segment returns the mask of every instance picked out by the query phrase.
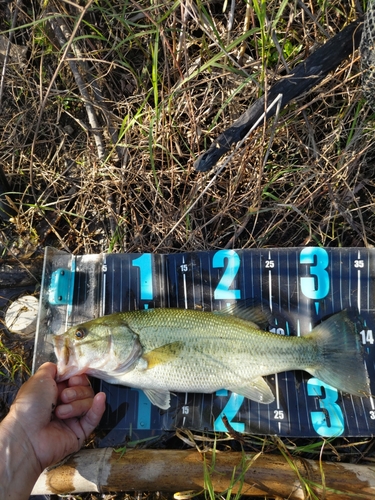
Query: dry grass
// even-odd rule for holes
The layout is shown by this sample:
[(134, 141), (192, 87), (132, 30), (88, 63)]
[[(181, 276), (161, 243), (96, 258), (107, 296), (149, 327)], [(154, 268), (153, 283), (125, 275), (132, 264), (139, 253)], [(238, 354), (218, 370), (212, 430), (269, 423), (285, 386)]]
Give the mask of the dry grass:
[[(357, 52), (317, 87), (283, 110), (278, 118), (252, 134), (243, 147), (234, 152), (224, 170), (208, 185), (215, 173), (199, 174), (193, 170), (193, 160), (281, 74), (305, 58), (308, 53), (357, 17), (352, 2), (330, 1), (307, 2), (307, 12), (295, 1), (252, 2), (246, 26), (246, 3), (236, 3), (230, 27), (230, 6), (219, 2), (157, 2), (144, 4), (131, 1), (90, 3), (86, 11), (64, 2), (50, 2), (43, 11), (34, 3), (19, 5), (15, 16), (13, 5), (3, 5), (1, 29), (13, 34), (13, 42), (28, 49), (20, 64), (10, 57), (5, 69), (0, 126), (1, 139), (0, 160), (13, 192), (18, 212), (6, 230), (7, 239), (31, 241), (35, 249), (50, 244), (79, 254), (106, 251), (150, 251), (166, 252), (233, 247), (296, 246), (310, 243), (328, 246), (370, 246), (374, 244), (374, 190), (372, 137), (375, 124), (370, 110), (363, 98)], [(67, 39), (73, 33), (68, 50), (60, 43), (47, 18), (61, 12)], [(93, 133), (87, 105), (89, 99), (99, 128)], [(76, 67), (84, 85), (80, 89), (72, 64)]]
[[(279, 77), (358, 16), (354, 7), (365, 9), (366, 1), (318, 0), (299, 1), (255, 0), (233, 4), (215, 0), (183, 1), (103, 0), (78, 3), (52, 0), (42, 9), (39, 2), (0, 3), (0, 41), (11, 39), (14, 45), (5, 64), (0, 42), (0, 62), (4, 67), (0, 88), (0, 163), (9, 182), (16, 215), (1, 227), (2, 253), (29, 254), (51, 245), (77, 254), (102, 252), (176, 252), (230, 247), (245, 248), (314, 244), (328, 246), (373, 246), (375, 242), (375, 186), (374, 115), (362, 96), (359, 60), (357, 52), (319, 85), (283, 110), (279, 117), (254, 132), (242, 147), (227, 155), (228, 163), (221, 173), (197, 173), (192, 166), (197, 156)], [(50, 21), (51, 16), (63, 20), (67, 44), (61, 44)]]
[(0, 336), (0, 422), (8, 412), (10, 404), (12, 403), (17, 392), (21, 384), (27, 379), (30, 374), (30, 368), (32, 356), (32, 348), (30, 343), (25, 344), (18, 342), (14, 342), (10, 343), (6, 341), (5, 337)]

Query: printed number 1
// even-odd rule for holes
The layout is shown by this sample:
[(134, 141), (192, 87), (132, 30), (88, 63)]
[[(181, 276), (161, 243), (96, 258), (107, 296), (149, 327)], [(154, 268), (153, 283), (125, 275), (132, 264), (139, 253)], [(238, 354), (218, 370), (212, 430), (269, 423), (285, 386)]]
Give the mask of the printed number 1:
[(140, 300), (153, 300), (152, 265), (152, 255), (144, 253), (139, 257), (132, 260), (132, 265), (139, 268), (140, 280)]

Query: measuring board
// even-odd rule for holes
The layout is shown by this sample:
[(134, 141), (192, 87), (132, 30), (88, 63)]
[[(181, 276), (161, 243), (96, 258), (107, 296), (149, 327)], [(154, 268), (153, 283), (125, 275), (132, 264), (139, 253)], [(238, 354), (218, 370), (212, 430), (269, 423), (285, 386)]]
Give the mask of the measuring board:
[[(47, 247), (45, 257), (33, 370), (46, 360), (54, 361), (52, 335), (64, 332), (67, 328), (90, 319), (115, 312), (146, 308), (166, 307), (210, 310), (220, 310), (237, 301), (255, 299), (271, 312), (272, 322), (270, 330), (279, 335), (305, 335), (324, 318), (345, 309), (360, 311), (361, 325), (358, 331), (364, 346), (367, 368), (375, 395), (374, 337), (375, 323), (375, 249), (325, 249), (318, 247), (304, 248), (231, 250), (167, 254), (109, 254), (73, 256)], [(375, 434), (375, 402), (373, 398), (361, 398), (342, 393), (303, 371), (281, 373), (265, 377), (276, 395), (272, 404), (260, 404), (224, 390), (211, 394), (177, 394), (171, 396), (171, 408), (165, 412), (152, 404), (141, 390), (97, 382), (94, 388), (106, 391), (108, 406), (100, 426), (105, 437), (98, 443), (102, 446), (116, 446), (127, 438), (139, 439), (182, 427), (199, 430), (227, 431), (222, 419), (224, 414), (234, 429), (239, 432), (298, 437), (370, 436)]]

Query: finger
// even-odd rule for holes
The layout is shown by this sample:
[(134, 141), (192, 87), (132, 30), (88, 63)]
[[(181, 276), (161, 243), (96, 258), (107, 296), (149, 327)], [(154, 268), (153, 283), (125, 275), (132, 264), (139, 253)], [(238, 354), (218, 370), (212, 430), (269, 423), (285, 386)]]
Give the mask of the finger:
[(77, 386), (71, 387), (66, 388), (62, 391), (60, 395), (60, 399), (62, 403), (68, 403), (76, 400), (80, 400), (94, 397), (94, 392), (92, 388), (88, 386)]
[(56, 378), (57, 371), (57, 367), (56, 364), (49, 362), (45, 362), (47, 363), (42, 364), (37, 371), (34, 376), (37, 377), (41, 377), (46, 376), (50, 377), (54, 379)]
[(98, 425), (105, 410), (105, 403), (106, 397), (105, 393), (98, 393), (92, 402), (92, 406), (83, 418), (79, 419), (75, 418), (70, 418), (64, 421), (67, 426), (72, 430), (77, 437), (79, 445), (82, 445), (84, 441)]
[(37, 422), (40, 427), (51, 419), (51, 413), (55, 407), (57, 401), (58, 389), (55, 381), (56, 371), (56, 366), (52, 363), (44, 363), (26, 383), (22, 385), (11, 408), (11, 412), (17, 415), (18, 420), (32, 421)]
[(57, 393), (55, 380), (56, 372), (56, 366), (52, 363), (48, 362), (41, 365), (34, 375), (24, 384), (21, 387), (18, 393), (17, 398), (18, 399), (23, 396), (29, 395), (30, 398), (34, 392), (38, 393), (39, 395), (41, 391), (44, 395), (48, 394), (52, 394), (53, 399)]
[(100, 392), (96, 394), (91, 407), (84, 417), (80, 419), (80, 424), (84, 433), (86, 437), (90, 435), (92, 431), (96, 428), (100, 421), (104, 413), (106, 406), (106, 393)]
[(77, 375), (72, 377), (68, 380), (68, 385), (71, 387), (82, 385), (83, 386), (87, 386), (91, 387), (91, 384), (87, 376), (88, 375), (82, 374), (81, 375)]
[(93, 398), (92, 397), (84, 399), (72, 401), (72, 402), (68, 404), (64, 404), (57, 406), (55, 412), (55, 416), (59, 418), (64, 420), (78, 417), (78, 418), (82, 417), (89, 411), (93, 404)]
[(68, 382), (66, 379), (65, 381), (59, 382), (57, 383), (58, 393), (58, 400), (61, 400), (61, 395), (64, 390), (68, 387)]

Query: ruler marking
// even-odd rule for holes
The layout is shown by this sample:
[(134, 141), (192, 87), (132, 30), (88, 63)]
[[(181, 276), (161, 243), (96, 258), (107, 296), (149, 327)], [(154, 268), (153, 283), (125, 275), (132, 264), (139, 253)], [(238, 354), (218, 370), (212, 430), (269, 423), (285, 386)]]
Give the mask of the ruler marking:
[[(346, 428), (350, 429), (348, 416), (346, 407), (344, 399), (342, 397), (342, 393), (340, 390), (339, 394), (341, 394), (341, 403), (339, 406), (341, 409), (343, 414), (344, 420), (344, 429)], [(352, 405), (354, 413), (355, 413), (355, 409), (353, 401), (352, 396), (350, 396), (350, 401)], [(358, 429), (358, 424), (357, 427)]]
[(374, 411), (375, 409), (374, 399), (373, 397), (369, 397), (371, 409), (372, 410)]
[[(211, 258), (209, 258), (208, 261), (209, 262), (208, 267), (208, 271), (209, 277), (208, 275), (210, 286), (212, 283), (212, 275)], [(214, 292), (212, 289), (210, 295), (210, 309), (211, 311), (215, 309), (213, 301)], [(200, 259), (200, 277), (202, 289), (204, 289), (204, 286), (202, 272), (202, 262)], [(203, 294), (203, 305), (204, 303), (204, 292)]]
[[(197, 288), (195, 277), (195, 262), (194, 260), (190, 258), (190, 264), (191, 270), (190, 269), (191, 280), (193, 293), (193, 297), (194, 309), (198, 303), (201, 308), (204, 302), (203, 293), (203, 288), (201, 282), (199, 283)], [(197, 297), (197, 292), (196, 287), (200, 292), (200, 296)], [(200, 281), (201, 279), (201, 265), (200, 267)]]
[[(130, 280), (131, 270), (130, 271), (131, 265), (131, 261), (132, 257), (129, 254), (128, 261), (121, 259), (120, 262), (120, 279), (119, 277), (120, 283), (119, 287), (120, 289), (119, 299), (122, 307), (122, 304), (125, 286), (128, 286), (128, 291), (131, 284)], [(112, 303), (111, 308), (113, 313), (113, 299), (116, 295), (115, 290), (115, 281), (116, 277), (114, 261), (112, 255), (112, 262), (111, 269), (112, 267), (111, 290), (111, 297)], [(130, 297), (129, 299), (130, 294), (128, 294), (128, 302), (124, 304), (125, 310), (128, 311), (130, 310)], [(127, 274), (127, 283), (125, 280)], [(138, 297), (136, 300), (138, 301)]]
[[(314, 304), (306, 299), (301, 290), (301, 276), (305, 275), (304, 269), (299, 260), (299, 250), (276, 250), (257, 251), (243, 251), (243, 264), (241, 290), (245, 297), (269, 299), (269, 309), (273, 315), (273, 296), (275, 300), (275, 312), (279, 317), (279, 327), (285, 327), (285, 334), (291, 334), (291, 328), (296, 329), (296, 335), (301, 336), (315, 325)], [(330, 249), (331, 263), (330, 271), (331, 293), (326, 297), (325, 308), (320, 308), (318, 315), (327, 314), (353, 306), (367, 316), (368, 328), (372, 328), (373, 301), (372, 293), (375, 280), (375, 269), (372, 263), (373, 250), (353, 249)], [(251, 432), (277, 432), (285, 436), (289, 431), (293, 436), (314, 434), (310, 413), (314, 411), (314, 404), (303, 382), (298, 390), (294, 373), (286, 372), (281, 378), (281, 374), (274, 374), (275, 401), (278, 411), (281, 403), (288, 412), (281, 420), (274, 412), (275, 405), (264, 406), (248, 400), (239, 415)], [(162, 302), (170, 305), (170, 295), (174, 296), (173, 281), (177, 283), (176, 298), (183, 292), (184, 301), (180, 295), (178, 302), (186, 308), (198, 305), (200, 293), (202, 303), (214, 310), (222, 305), (213, 298), (213, 287), (217, 280), (215, 270), (211, 268), (213, 252), (204, 252), (196, 257), (200, 260), (200, 269), (190, 262), (188, 252), (173, 261), (191, 266), (187, 272), (183, 272), (182, 281), (178, 266), (171, 268), (162, 265), (172, 262), (172, 256), (166, 256), (165, 260), (158, 256), (154, 256), (155, 283)], [(102, 255), (101, 305), (96, 309), (102, 316), (127, 305), (132, 309), (141, 302), (133, 294), (139, 289), (138, 276), (131, 271), (131, 259), (134, 255), (118, 258)], [(339, 402), (345, 421), (345, 435), (362, 436), (375, 431), (375, 398), (358, 398), (340, 394)], [(186, 392), (180, 401), (186, 408), (180, 413), (182, 426), (207, 426), (210, 419), (207, 415), (207, 407), (210, 403), (209, 398), (201, 394), (192, 396), (190, 401)], [(368, 364), (372, 374), (375, 369), (373, 349), (368, 340), (364, 346), (370, 355)], [(126, 421), (121, 421), (121, 428), (131, 428), (133, 417), (129, 414)], [(294, 319), (289, 322), (283, 317), (284, 308)], [(162, 421), (161, 417), (152, 424), (158, 428)], [(79, 286), (84, 287), (85, 269)], [(170, 426), (171, 417), (164, 416)], [(118, 404), (124, 400), (119, 394)], [(268, 256), (270, 262), (266, 264), (264, 260)], [(218, 403), (213, 394), (212, 402)], [(277, 288), (278, 297), (274, 288), (273, 282)], [(260, 269), (255, 269), (260, 261)], [(119, 277), (117, 269), (122, 269)]]
[[(361, 398), (361, 402), (362, 410), (361, 415), (365, 418), (367, 430), (370, 430), (370, 425), (371, 419), (369, 423), (369, 421), (366, 408), (364, 403), (363, 398)], [(370, 398), (371, 400), (373, 399), (371, 398)]]
[[(187, 290), (186, 277), (186, 273), (183, 267), (182, 271), (183, 275), (183, 285), (184, 303), (185, 309), (188, 309)], [(186, 262), (185, 261), (185, 255), (183, 255), (182, 258), (182, 265), (184, 266)], [(186, 417), (184, 414), (182, 426), (185, 426)], [(187, 393), (185, 393), (185, 407), (187, 404)], [(194, 307), (195, 309), (195, 300), (193, 295), (193, 299)], [(194, 290), (194, 282), (193, 284), (193, 292)]]
[(279, 310), (280, 312), (282, 308), (281, 299), (281, 275), (280, 268), (281, 270), (280, 263), (280, 252), (278, 252), (277, 257), (278, 261), (278, 265), (277, 267), (278, 271), (277, 275), (278, 283), (278, 302)]
[(290, 266), (289, 259), (289, 255), (287, 252), (286, 257), (286, 279), (287, 287), (288, 305), (288, 312), (290, 312)]
[[(271, 257), (271, 253), (269, 250), (268, 255), (268, 289), (269, 305), (271, 313), (273, 312), (272, 293), (272, 270), (270, 266), (273, 261)], [(276, 402), (276, 406), (279, 411), (280, 405), (279, 382), (279, 381), (277, 372), (274, 375), (275, 382)], [(281, 429), (281, 421), (277, 421), (279, 433), (280, 433)]]
[[(281, 275), (280, 268), (281, 270), (280, 261), (280, 253), (278, 250), (277, 255), (277, 271), (278, 293), (278, 301), (279, 313), (281, 310)], [(286, 373), (285, 375), (285, 379), (286, 395), (287, 406), (288, 416), (289, 414), (288, 393), (288, 381)], [(279, 432), (281, 432), (281, 426), (282, 422), (280, 420), (279, 425)], [(285, 414), (283, 412), (283, 420), (282, 418), (283, 422), (285, 418)], [(279, 396), (279, 390), (278, 388), (277, 393)], [(285, 328), (284, 330), (284, 336), (285, 334)], [(279, 406), (279, 401), (278, 403), (278, 408)]]
[(339, 287), (340, 305), (340, 310), (343, 310), (343, 301), (342, 294), (343, 296), (342, 276), (343, 268), (342, 257), (342, 253), (340, 249), (339, 252)]
[(254, 298), (255, 294), (254, 293), (254, 268), (253, 255), (251, 252), (251, 271), (252, 287), (252, 293), (251, 297)]
[[(270, 268), (269, 267), (268, 274), (268, 285), (269, 291), (269, 302), (271, 313), (272, 311), (272, 273)], [(268, 262), (270, 266), (271, 258), (271, 254), (269, 251), (268, 256)]]
[(259, 296), (262, 300), (263, 298), (263, 285), (262, 280), (263, 276), (262, 259), (262, 253), (260, 253), (259, 256), (259, 288), (260, 288), (259, 292)]
[[(289, 311), (291, 311), (290, 295), (290, 283), (296, 283), (297, 307), (296, 335), (296, 336), (300, 336), (300, 321), (299, 317), (300, 311), (300, 289), (299, 282), (300, 284), (299, 267), (299, 261), (298, 252), (296, 252), (293, 259), (295, 272), (294, 271), (295, 278), (295, 282), (293, 279), (293, 268), (290, 267), (290, 263), (289, 254), (288, 255), (288, 292), (288, 299)], [(301, 419), (300, 406), (298, 403), (300, 399), (300, 396), (297, 388), (295, 374), (294, 377), (294, 392), (297, 402), (296, 406), (300, 432), (302, 430)], [(310, 430), (310, 422), (308, 417), (306, 417), (308, 424)], [(302, 391), (304, 394), (304, 387)]]
[[(132, 286), (131, 279), (132, 274), (130, 270), (128, 268), (127, 279), (127, 284), (128, 290), (132, 290)], [(128, 297), (127, 310), (132, 310), (131, 305), (131, 295), (132, 294), (128, 293)], [(124, 280), (123, 277), (123, 272), (122, 270), (120, 277), (120, 289), (122, 289)], [(140, 294), (139, 292), (136, 299), (137, 307), (138, 309), (139, 307)], [(130, 266), (132, 266), (132, 261), (130, 260)], [(113, 293), (113, 297), (117, 296), (115, 295), (117, 294)], [(140, 281), (138, 281), (138, 286), (140, 285)], [(127, 265), (129, 266), (129, 261)], [(130, 259), (132, 259), (131, 255)]]
[(371, 309), (370, 308), (370, 257), (368, 249), (367, 252), (367, 302), (367, 310)]
[[(354, 416), (357, 429), (357, 430), (359, 429), (359, 425), (357, 413), (353, 399), (353, 397), (354, 396), (350, 395), (350, 400), (352, 405), (353, 411)], [(342, 407), (345, 407), (345, 405), (342, 405)], [(346, 415), (346, 412), (345, 413)]]
[[(188, 309), (188, 302), (187, 293), (186, 274), (184, 270), (183, 273), (183, 283), (184, 303), (185, 309)], [(185, 261), (185, 257), (183, 254), (182, 261), (182, 265), (184, 266), (186, 262)], [(195, 302), (194, 305), (195, 307)], [(194, 290), (194, 287), (193, 288)]]
[(300, 310), (300, 286), (299, 259), (298, 261), (299, 257), (298, 252), (296, 252), (295, 257), (295, 263), (296, 277), (296, 281), (297, 287), (296, 285), (297, 304), (297, 310), (299, 316)]
[(101, 301), (102, 299), (101, 308), (101, 313), (100, 313), (103, 317), (105, 314), (106, 292), (107, 278), (107, 267), (106, 254), (104, 254), (103, 257), (103, 277), (101, 295)]
[[(361, 311), (361, 272), (360, 268), (358, 268), (357, 273), (357, 300), (359, 314)], [(358, 249), (358, 261), (362, 260), (361, 259), (360, 249), (359, 251)]]
[[(186, 406), (188, 406), (188, 395), (189, 394), (185, 393), (185, 397), (184, 404)], [(185, 426), (186, 416), (184, 415), (183, 419), (182, 426)]]
[(297, 336), (301, 336), (300, 327), (300, 321), (298, 317), (297, 320), (297, 325), (296, 323), (297, 329)]

